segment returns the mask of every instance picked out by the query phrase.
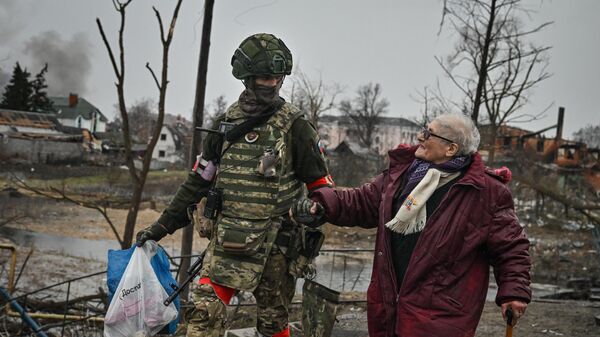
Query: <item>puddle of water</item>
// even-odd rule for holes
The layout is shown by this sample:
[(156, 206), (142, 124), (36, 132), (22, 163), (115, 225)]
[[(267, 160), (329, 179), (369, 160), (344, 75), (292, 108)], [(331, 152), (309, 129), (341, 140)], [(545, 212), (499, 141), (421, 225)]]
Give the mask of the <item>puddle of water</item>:
[[(372, 258), (370, 253), (365, 254), (361, 253), (355, 256), (343, 254), (345, 255), (329, 253), (321, 253), (316, 259), (316, 265), (317, 275), (313, 281), (317, 282), (327, 287), (337, 291), (353, 291), (362, 292), (366, 291), (370, 282), (370, 278), (372, 267)], [(297, 293), (302, 293), (303, 279), (299, 279), (296, 285), (296, 289)]]
[(120, 249), (120, 245), (114, 240), (92, 240), (60, 236), (35, 232), (7, 227), (0, 227), (0, 235), (10, 239), (20, 246), (34, 246), (38, 249), (44, 251), (58, 251), (66, 255), (91, 259), (104, 262), (107, 262), (107, 253), (109, 249)]
[[(372, 268), (372, 253), (362, 253), (354, 255), (342, 255), (336, 254), (335, 258), (332, 253), (322, 253), (316, 258), (317, 266), (317, 275), (314, 281), (332, 289), (338, 291), (349, 291), (366, 292), (370, 283)], [(497, 288), (495, 284), (490, 284), (485, 301), (494, 301), (497, 293)], [(300, 279), (297, 284), (296, 289), (297, 293), (301, 293), (304, 280)]]

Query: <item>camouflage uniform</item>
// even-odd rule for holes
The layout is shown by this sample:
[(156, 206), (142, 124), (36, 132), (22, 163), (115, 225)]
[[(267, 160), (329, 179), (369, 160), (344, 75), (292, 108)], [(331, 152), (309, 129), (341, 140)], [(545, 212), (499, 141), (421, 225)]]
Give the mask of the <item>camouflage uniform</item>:
[[(288, 308), (294, 293), (296, 278), (289, 273), (289, 266), (292, 261), (284, 253), (287, 249), (279, 240), (283, 232), (292, 230), (287, 213), (294, 200), (305, 194), (304, 182), (310, 190), (331, 184), (324, 158), (318, 146), (318, 135), (299, 109), (286, 102), (264, 123), (255, 127), (246, 136), (230, 142), (220, 134), (208, 134), (203, 144), (202, 161), (218, 163), (218, 173), (214, 181), (204, 180), (197, 168), (197, 164), (157, 222), (170, 234), (189, 223), (186, 212), (187, 207), (200, 201), (211, 186), (223, 189), (222, 208), (215, 224), (201, 275), (201, 284), (193, 290), (194, 309), (185, 315), (188, 323), (187, 336), (220, 336), (224, 333), (225, 305), (232, 293), (223, 295), (223, 290), (241, 290), (253, 292), (257, 303), (257, 330), (267, 336), (285, 336), (288, 322)], [(274, 176), (260, 176), (256, 171), (263, 153), (273, 149), (278, 157)], [(238, 125), (249, 119), (238, 103), (234, 103), (225, 114), (216, 120), (215, 130), (223, 120)], [(291, 71), (291, 53), (288, 67), (285, 71)]]

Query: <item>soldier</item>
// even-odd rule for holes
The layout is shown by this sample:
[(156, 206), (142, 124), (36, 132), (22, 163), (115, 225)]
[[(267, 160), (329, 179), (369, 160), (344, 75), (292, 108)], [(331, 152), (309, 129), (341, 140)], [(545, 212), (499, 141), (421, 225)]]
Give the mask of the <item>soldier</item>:
[(236, 291), (252, 291), (257, 303), (257, 331), (264, 336), (289, 336), (288, 308), (294, 293), (296, 279), (307, 272), (305, 247), (298, 243), (308, 241), (300, 236), (309, 231), (291, 222), (287, 213), (294, 200), (321, 187), (333, 185), (322, 154), (319, 148), (316, 130), (304, 117), (302, 112), (278, 95), (286, 75), (291, 75), (292, 55), (282, 40), (270, 34), (255, 34), (245, 39), (234, 53), (231, 61), (234, 77), (241, 80), (245, 87), (237, 102), (230, 106), (224, 115), (218, 117), (213, 128), (225, 133), (208, 133), (203, 145), (203, 149), (187, 179), (156, 223), (137, 233), (138, 245), (147, 240), (158, 240), (189, 223), (185, 210), (206, 196), (206, 215), (214, 210), (214, 224), (201, 228), (201, 234), (208, 235), (210, 240), (199, 284), (192, 293), (195, 306), (186, 316), (188, 324), (187, 336), (223, 336), (226, 306)]

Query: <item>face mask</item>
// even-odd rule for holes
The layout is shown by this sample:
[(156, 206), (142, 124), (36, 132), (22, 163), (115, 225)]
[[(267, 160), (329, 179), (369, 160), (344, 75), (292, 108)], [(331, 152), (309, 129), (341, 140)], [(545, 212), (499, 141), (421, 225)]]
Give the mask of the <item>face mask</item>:
[(279, 98), (279, 91), (280, 85), (273, 87), (269, 87), (261, 85), (254, 85), (254, 91), (256, 98), (258, 104), (263, 104), (268, 105), (275, 101), (275, 100)]
[(250, 84), (246, 84), (246, 90), (241, 94), (239, 102), (241, 109), (247, 113), (254, 114), (264, 111), (274, 104), (280, 101), (279, 92), (283, 84), (283, 80), (280, 80), (274, 87), (270, 87), (262, 85), (257, 85), (254, 83)]

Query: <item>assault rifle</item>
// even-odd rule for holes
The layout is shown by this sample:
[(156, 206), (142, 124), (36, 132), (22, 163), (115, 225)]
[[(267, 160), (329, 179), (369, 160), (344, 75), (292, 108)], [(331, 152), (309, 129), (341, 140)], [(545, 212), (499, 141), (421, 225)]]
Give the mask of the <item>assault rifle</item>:
[(206, 248), (194, 263), (190, 266), (186, 272), (188, 276), (180, 286), (173, 286), (175, 291), (162, 303), (166, 306), (169, 306), (179, 294), (181, 292), (189, 285), (200, 272), (202, 268), (204, 259), (206, 252)]

